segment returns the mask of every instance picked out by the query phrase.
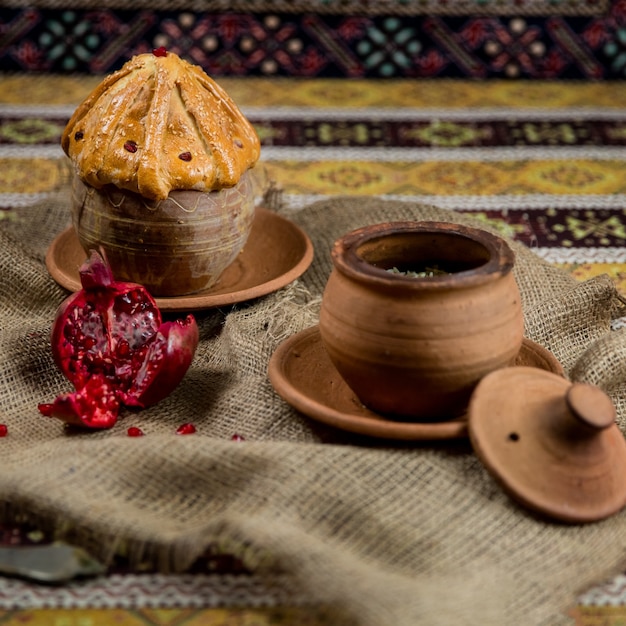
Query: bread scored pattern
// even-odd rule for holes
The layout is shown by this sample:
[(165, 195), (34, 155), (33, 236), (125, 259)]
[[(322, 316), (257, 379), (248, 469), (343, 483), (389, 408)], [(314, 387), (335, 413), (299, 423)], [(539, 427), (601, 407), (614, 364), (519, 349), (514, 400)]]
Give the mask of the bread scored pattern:
[(84, 182), (96, 188), (111, 184), (153, 200), (164, 200), (171, 191), (180, 189), (204, 191), (218, 190), (236, 185), (245, 171), (255, 164), (260, 154), (260, 142), (254, 129), (225, 91), (198, 67), (187, 62), (170, 51), (161, 56), (151, 53), (138, 55), (126, 63), (121, 69), (105, 78), (74, 112), (62, 135), (62, 147), (73, 163), (77, 174)]

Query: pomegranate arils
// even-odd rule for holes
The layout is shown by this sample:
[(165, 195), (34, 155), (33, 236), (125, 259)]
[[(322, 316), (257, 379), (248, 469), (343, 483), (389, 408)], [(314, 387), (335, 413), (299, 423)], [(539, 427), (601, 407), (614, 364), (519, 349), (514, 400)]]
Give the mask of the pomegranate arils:
[(0, 437), (6, 437), (8, 433), (8, 427), (4, 424), (0, 424)]
[(131, 348), (129, 343), (124, 338), (117, 343), (115, 350), (118, 357), (126, 357), (130, 355)]
[(124, 149), (131, 153), (136, 153), (138, 148), (137, 149), (137, 145), (135, 141), (129, 140), (124, 143)]
[(157, 57), (163, 57), (167, 56), (167, 51), (165, 47), (166, 46), (162, 46), (152, 50), (153, 55)]
[(132, 406), (139, 400), (139, 406), (145, 406), (155, 404), (168, 395), (179, 383), (186, 372), (191, 361), (199, 340), (198, 329), (193, 315), (189, 315), (184, 319), (165, 322), (158, 329), (152, 340), (141, 348), (142, 362), (144, 366), (135, 371), (134, 379), (124, 399), (125, 404)]
[(110, 428), (116, 423), (120, 405), (114, 390), (102, 375), (93, 375), (84, 386), (76, 391), (58, 396), (52, 404), (39, 404), (38, 408), (43, 415), (58, 418), (67, 423), (79, 426), (88, 426), (92, 428)]
[(187, 152), (180, 153), (178, 158), (184, 161), (188, 162), (192, 160), (192, 155), (191, 153), (187, 151)]
[(193, 434), (196, 432), (196, 427), (191, 423), (185, 423), (178, 427), (176, 431), (176, 434), (182, 435)]
[(232, 435), (231, 440), (237, 442), (245, 441), (245, 438), (242, 436), (236, 433)]
[(88, 350), (92, 348), (97, 344), (97, 340), (93, 337), (89, 336), (84, 338), (83, 345), (86, 350)]
[(129, 427), (127, 431), (127, 435), (130, 437), (140, 437), (144, 435), (144, 433), (140, 428), (136, 427)]
[(68, 423), (85, 425), (94, 428), (107, 428), (116, 423), (120, 405), (143, 408), (159, 401), (168, 395), (182, 379), (191, 363), (198, 341), (198, 328), (191, 314), (184, 320), (162, 323), (161, 315), (155, 301), (141, 285), (114, 281), (109, 267), (98, 253), (92, 252), (90, 259), (81, 267), (80, 272), (83, 289), (67, 298), (59, 307), (52, 331), (52, 349), (56, 364), (75, 387), (75, 392), (61, 395), (52, 404), (41, 404), (39, 408), (44, 415), (57, 417)]

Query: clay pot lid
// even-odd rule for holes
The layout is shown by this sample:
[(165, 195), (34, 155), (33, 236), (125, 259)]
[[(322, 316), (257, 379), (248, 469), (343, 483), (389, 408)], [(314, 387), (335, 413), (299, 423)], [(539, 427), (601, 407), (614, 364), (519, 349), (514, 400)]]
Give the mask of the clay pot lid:
[(560, 376), (531, 367), (511, 367), (495, 371), (484, 378), (474, 391), (469, 408), (469, 437), (475, 452), (487, 469), (512, 497), (531, 509), (559, 520), (574, 523), (597, 521), (619, 511), (626, 503), (626, 441), (615, 421), (616, 411), (611, 399), (598, 387), (582, 383), (572, 383)]

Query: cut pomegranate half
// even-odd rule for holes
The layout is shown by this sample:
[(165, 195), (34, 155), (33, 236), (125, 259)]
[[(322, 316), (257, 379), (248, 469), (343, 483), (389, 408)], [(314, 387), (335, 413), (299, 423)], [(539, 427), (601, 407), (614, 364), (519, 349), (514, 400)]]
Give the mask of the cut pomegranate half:
[(110, 268), (101, 255), (92, 250), (90, 257), (80, 269), (82, 289), (68, 297), (59, 307), (52, 328), (52, 350), (55, 363), (73, 385), (76, 391), (61, 395), (52, 403), (38, 405), (42, 414), (58, 418), (66, 422), (98, 429), (111, 427), (116, 423), (121, 405), (140, 408), (155, 404), (170, 394), (183, 378), (193, 359), (199, 338), (197, 324), (192, 314), (181, 320), (163, 322), (156, 302), (142, 285), (115, 281)]

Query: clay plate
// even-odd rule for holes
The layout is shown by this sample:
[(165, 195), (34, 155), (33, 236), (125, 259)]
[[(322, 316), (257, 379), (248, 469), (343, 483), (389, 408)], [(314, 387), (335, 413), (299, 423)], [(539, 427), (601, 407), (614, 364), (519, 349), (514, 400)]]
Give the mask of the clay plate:
[[(343, 380), (330, 360), (322, 343), (318, 326), (314, 326), (290, 337), (277, 348), (270, 360), (268, 370), (269, 379), (277, 393), (294, 408), (313, 419), (347, 431), (381, 438), (401, 440), (436, 440), (463, 438), (468, 436), (466, 415), (448, 421), (436, 422), (412, 422), (387, 419), (369, 410), (361, 404), (356, 396)], [(560, 364), (552, 354), (541, 346), (525, 338), (515, 365), (526, 365), (546, 370), (562, 376), (563, 370)]]
[[(266, 295), (287, 285), (303, 274), (312, 262), (314, 253), (312, 244), (306, 233), (291, 221), (267, 209), (257, 207), (251, 232), (244, 248), (237, 258), (225, 271), (216, 285), (205, 291), (179, 297), (156, 297), (157, 304), (164, 311), (192, 311), (233, 304)], [(76, 291), (81, 288), (78, 269), (87, 257), (79, 242), (73, 227), (69, 227), (57, 236), (48, 250), (46, 257), (46, 266), (53, 279), (62, 286), (71, 291)]]

